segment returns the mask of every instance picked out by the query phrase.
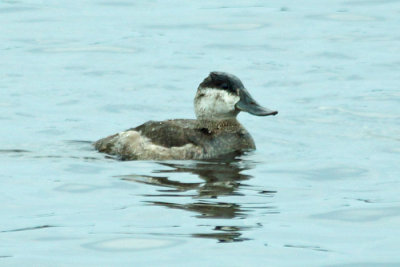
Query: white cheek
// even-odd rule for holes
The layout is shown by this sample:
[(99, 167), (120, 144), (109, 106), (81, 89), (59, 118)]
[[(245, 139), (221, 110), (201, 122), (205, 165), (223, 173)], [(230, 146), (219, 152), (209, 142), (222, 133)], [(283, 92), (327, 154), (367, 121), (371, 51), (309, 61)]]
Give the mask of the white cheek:
[(199, 92), (204, 95), (198, 98), (195, 109), (197, 116), (222, 117), (228, 116), (235, 111), (235, 105), (240, 99), (239, 97), (229, 93), (225, 91), (214, 89), (206, 89)]

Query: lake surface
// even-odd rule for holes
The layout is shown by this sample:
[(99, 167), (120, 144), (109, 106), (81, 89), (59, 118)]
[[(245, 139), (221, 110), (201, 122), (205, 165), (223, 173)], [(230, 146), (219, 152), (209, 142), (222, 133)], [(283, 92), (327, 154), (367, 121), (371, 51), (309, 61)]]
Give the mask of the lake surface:
[[(308, 1), (119, 1), (5, 1), (0, 1), (0, 204), (0, 266), (7, 266), (248, 266), (399, 266), (400, 258), (400, 2), (392, 0)], [(239, 119), (252, 135), (258, 150), (230, 161), (119, 161), (94, 151), (91, 142), (150, 120), (177, 118), (194, 118), (192, 102), (198, 84), (213, 70), (226, 71), (237, 75), (260, 104), (280, 111), (276, 117), (258, 117), (240, 113)]]

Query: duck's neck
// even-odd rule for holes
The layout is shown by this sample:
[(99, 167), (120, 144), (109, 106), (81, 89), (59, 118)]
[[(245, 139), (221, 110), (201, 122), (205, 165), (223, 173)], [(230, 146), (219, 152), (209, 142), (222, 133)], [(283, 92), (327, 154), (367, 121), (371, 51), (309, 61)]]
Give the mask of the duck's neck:
[(237, 121), (236, 117), (232, 117), (228, 119), (217, 119), (219, 120), (214, 119), (198, 118), (197, 120), (198, 128), (205, 128), (209, 130), (209, 132), (229, 131), (238, 129), (238, 128), (242, 127), (240, 123)]

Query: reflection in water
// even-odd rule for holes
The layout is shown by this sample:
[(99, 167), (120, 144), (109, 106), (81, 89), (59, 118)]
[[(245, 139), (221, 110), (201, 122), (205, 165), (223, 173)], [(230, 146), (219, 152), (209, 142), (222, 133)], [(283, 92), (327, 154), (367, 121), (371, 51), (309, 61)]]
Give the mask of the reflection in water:
[(243, 241), (250, 240), (249, 238), (245, 238), (241, 237), (242, 234), (238, 231), (234, 231), (236, 232), (230, 232), (224, 233), (226, 232), (216, 233), (207, 233), (193, 234), (192, 237), (201, 238), (216, 239), (220, 242), (239, 242)]
[[(167, 170), (164, 169), (152, 171), (162, 176), (136, 175), (138, 174), (119, 176), (122, 180), (147, 184), (154, 185), (162, 188), (157, 190), (157, 194), (146, 194), (145, 197), (154, 198), (155, 200), (144, 201), (151, 205), (183, 210), (197, 213), (196, 218), (232, 219), (237, 218), (242, 219), (247, 217), (254, 207), (243, 207), (243, 204), (219, 201), (214, 201), (222, 196), (246, 196), (238, 188), (250, 187), (241, 183), (253, 177), (240, 172), (251, 169), (255, 163), (248, 161), (234, 159), (226, 161), (201, 161), (159, 162), (159, 164), (172, 168)], [(223, 226), (215, 226), (212, 233), (195, 233), (191, 235), (192, 237), (216, 239), (220, 242), (235, 242), (249, 240), (241, 237), (243, 231), (253, 227)], [(205, 182), (184, 182), (173, 180), (169, 177), (177, 175), (177, 173), (190, 174), (194, 174)], [(169, 197), (190, 199), (190, 203), (181, 203), (162, 201), (159, 200), (160, 197)], [(263, 196), (272, 197), (277, 191), (262, 190), (257, 193)], [(274, 207), (264, 205), (260, 208), (267, 209), (270, 214), (277, 213)]]
[[(213, 239), (217, 239), (220, 242), (239, 242), (243, 241), (250, 240), (249, 238), (241, 237), (242, 235), (241, 231), (249, 230), (255, 227), (250, 227), (228, 226), (216, 226), (213, 230), (219, 232), (213, 233), (204, 233), (192, 234), (192, 237), (203, 238)], [(257, 228), (262, 226), (261, 224), (257, 224)]]
[[(169, 190), (158, 190), (161, 192), (185, 192), (191, 190), (195, 190), (198, 192), (192, 197), (201, 198), (218, 198), (218, 196), (227, 195), (241, 195), (237, 191), (241, 181), (251, 179), (250, 175), (241, 174), (240, 172), (250, 169), (252, 164), (248, 162), (240, 161), (216, 162), (218, 161), (197, 161), (199, 162), (179, 163), (160, 162), (159, 164), (172, 168), (172, 170), (157, 170), (153, 173), (167, 174), (174, 173), (187, 173), (194, 174), (205, 181), (201, 183), (188, 183), (170, 180), (168, 176), (161, 176), (127, 175), (122, 177), (123, 180), (132, 181), (155, 185), (170, 188)], [(153, 195), (157, 197), (161, 195)]]
[(199, 202), (187, 204), (179, 204), (164, 202), (149, 202), (150, 204), (160, 206), (164, 206), (170, 208), (180, 209), (189, 211), (193, 211), (201, 214), (195, 217), (202, 218), (215, 218), (224, 219), (228, 218), (229, 219), (237, 217), (244, 217), (244, 215), (241, 211), (240, 206), (236, 204), (220, 202), (215, 203)]

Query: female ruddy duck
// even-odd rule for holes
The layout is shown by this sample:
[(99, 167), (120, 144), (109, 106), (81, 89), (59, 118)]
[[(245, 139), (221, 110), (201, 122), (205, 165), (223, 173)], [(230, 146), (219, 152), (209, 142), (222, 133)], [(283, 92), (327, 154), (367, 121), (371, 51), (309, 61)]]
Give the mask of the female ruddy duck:
[(101, 139), (93, 144), (98, 151), (117, 156), (124, 160), (169, 160), (210, 159), (219, 158), (225, 155), (240, 154), (246, 151), (255, 150), (255, 144), (251, 136), (236, 118), (240, 110), (258, 116), (276, 115), (278, 112), (260, 106), (251, 96), (242, 83), (236, 76), (222, 72), (211, 72), (207, 78), (199, 85), (194, 101), (195, 113), (198, 120), (180, 119), (161, 121), (149, 121), (137, 127)]

